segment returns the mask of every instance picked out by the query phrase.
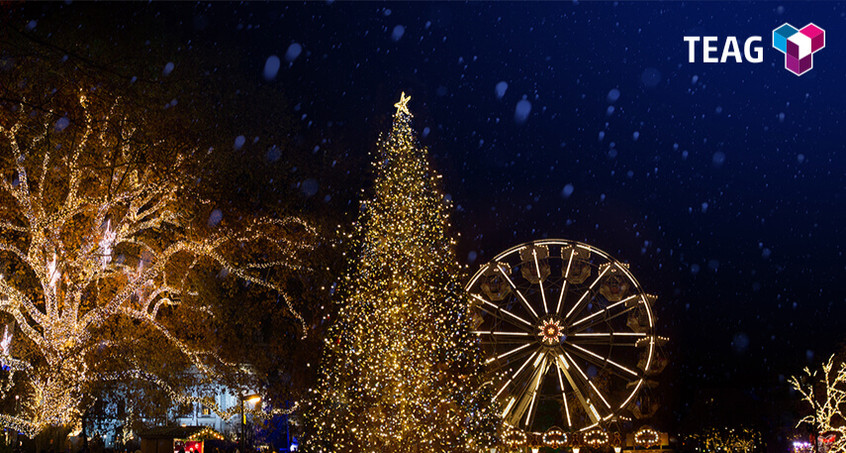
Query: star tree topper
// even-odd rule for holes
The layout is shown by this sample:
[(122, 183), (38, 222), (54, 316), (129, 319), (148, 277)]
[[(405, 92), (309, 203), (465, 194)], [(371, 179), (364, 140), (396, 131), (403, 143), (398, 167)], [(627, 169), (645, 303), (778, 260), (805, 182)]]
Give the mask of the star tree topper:
[(409, 116), (413, 116), (408, 109), (407, 106), (408, 101), (410, 101), (410, 95), (406, 96), (402, 91), (400, 100), (393, 105), (397, 108), (397, 114), (404, 113)]

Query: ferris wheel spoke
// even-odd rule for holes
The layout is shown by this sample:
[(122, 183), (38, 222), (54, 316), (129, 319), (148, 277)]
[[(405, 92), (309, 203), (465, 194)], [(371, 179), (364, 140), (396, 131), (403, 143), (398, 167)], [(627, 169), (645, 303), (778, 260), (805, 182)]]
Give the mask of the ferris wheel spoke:
[[(481, 302), (481, 305), (477, 305), (476, 307), (490, 316), (508, 324), (519, 327), (524, 330), (528, 329), (529, 332), (533, 331), (535, 327), (528, 321), (523, 318), (508, 311), (485, 299), (477, 294), (470, 293), (470, 296), (480, 302)], [(507, 315), (507, 317), (500, 315), (500, 313)]]
[(528, 354), (533, 353), (532, 349), (524, 349), (512, 355), (511, 355), (506, 359), (500, 360), (488, 365), (490, 371), (495, 371), (505, 369), (509, 367), (515, 362), (519, 361)]
[(495, 331), (477, 330), (472, 332), (477, 335), (488, 335), (498, 337), (531, 337), (531, 334), (524, 332), (517, 332)]
[(524, 415), (526, 416), (524, 423), (527, 428), (530, 426), (535, 408), (535, 404), (537, 397), (537, 391), (548, 369), (546, 354), (541, 354), (535, 361), (533, 365), (533, 371), (528, 379), (523, 385), (520, 392), (518, 392), (521, 396), (510, 418), (511, 424), (517, 426)]
[[(602, 393), (596, 386), (594, 383), (581, 368), (575, 360), (565, 351), (564, 353), (578, 373), (578, 374), (594, 393), (600, 399), (607, 409), (611, 410), (611, 406), (610, 404)], [(595, 405), (588, 402), (591, 412), (596, 416), (597, 420), (602, 418), (595, 406)]]
[[(571, 343), (577, 343), (581, 345), (588, 346), (598, 346), (621, 347), (637, 347), (636, 342), (632, 342), (628, 343), (621, 342), (605, 341), (594, 339), (595, 340), (577, 341), (571, 341)], [(572, 338), (571, 336), (567, 338)]]
[(614, 361), (607, 357), (602, 356), (571, 342), (565, 342), (564, 344), (572, 348), (574, 352), (585, 360), (593, 364), (605, 368), (607, 364), (612, 366), (609, 371), (621, 378), (628, 381), (634, 378), (639, 378), (640, 376), (637, 372)]
[(572, 421), (571, 417), (568, 403), (561, 372), (560, 365), (556, 362), (556, 369), (559, 385), (561, 391), (562, 399), (564, 405), (567, 422), (568, 427), (572, 429)]
[[(515, 403), (521, 403), (525, 390), (530, 384), (536, 373), (538, 366), (545, 357), (545, 353), (541, 352), (532, 355), (512, 376), (503, 387), (511, 387), (511, 393)], [(516, 410), (520, 407), (520, 404), (511, 407)], [(520, 417), (517, 414), (515, 424), (519, 421)], [(508, 409), (503, 413), (503, 417), (508, 413)]]
[(602, 271), (583, 294), (580, 298), (573, 306), (564, 317), (565, 321), (570, 319), (571, 316), (578, 315), (581, 311), (583, 307), (586, 300), (591, 293), (593, 289), (599, 281), (603, 278), (605, 274), (613, 266), (606, 266)]
[(533, 345), (530, 343), (526, 343), (521, 346), (517, 347), (505, 352), (489, 358), (486, 360), (485, 364), (488, 365), (493, 362), (512, 355), (522, 350), (525, 350)]
[(535, 310), (527, 300), (523, 294), (516, 286), (509, 276), (502, 268), (499, 264), (496, 267), (506, 280), (512, 288), (525, 307), (533, 316), (536, 321), (538, 316)]
[(572, 343), (577, 343), (583, 345), (616, 346), (623, 346), (636, 347), (639, 340), (647, 336), (645, 333), (630, 332), (610, 332), (606, 333), (574, 333), (567, 336), (567, 340)]
[[(573, 327), (586, 322), (599, 316), (603, 314), (609, 313), (610, 311), (619, 306), (624, 305), (635, 299), (638, 296), (635, 294), (610, 305), (578, 320), (573, 322), (570, 326)], [(603, 320), (606, 318), (602, 318)]]
[(490, 336), (480, 339), (480, 344), (489, 345), (508, 345), (523, 344), (527, 341), (524, 339), (513, 337), (495, 338)]
[(544, 314), (549, 314), (545, 292), (543, 285), (543, 279), (538, 260), (537, 253), (537, 249), (533, 249), (532, 251), (535, 267), (536, 273), (537, 273), (539, 289), (541, 294), (544, 312)]
[(625, 308), (621, 310), (616, 313), (609, 315), (600, 319), (596, 319), (580, 324), (575, 331), (577, 333), (582, 332), (586, 330), (596, 326), (610, 321), (628, 313), (635, 309), (638, 305), (636, 304)]
[(535, 357), (539, 353), (536, 351), (532, 353), (512, 375), (501, 387), (494, 397), (494, 399), (498, 398), (502, 393), (510, 384), (516, 380), (518, 376), (522, 373)]
[[(570, 385), (577, 399), (581, 405), (585, 413), (593, 423), (597, 423), (601, 418), (598, 412), (595, 408), (584, 395), (572, 375), (568, 361), (565, 357), (566, 353), (562, 351), (558, 354), (556, 362), (559, 371), (563, 373)], [(564, 395), (562, 385), (562, 397)]]
[(484, 344), (501, 344), (524, 343), (531, 338), (531, 334), (524, 332), (489, 331), (484, 331), (479, 330), (471, 332), (482, 338), (481, 343)]
[(566, 292), (567, 285), (567, 281), (571, 268), (575, 252), (575, 248), (572, 248), (570, 254), (567, 265), (564, 275), (563, 281), (556, 309), (556, 314), (560, 314), (561, 309), (562, 305)]
[[(534, 419), (534, 415), (537, 409), (536, 401), (537, 399), (537, 387), (536, 387), (532, 394), (530, 405), (526, 415), (525, 422), (525, 426), (528, 431)], [(543, 380), (543, 377), (539, 378)]]

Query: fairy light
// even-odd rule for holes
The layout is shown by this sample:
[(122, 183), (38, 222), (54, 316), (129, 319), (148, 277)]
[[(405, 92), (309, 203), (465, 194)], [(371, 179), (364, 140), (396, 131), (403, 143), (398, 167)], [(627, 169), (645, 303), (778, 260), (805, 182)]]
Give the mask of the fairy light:
[(606, 445), (609, 441), (609, 436), (607, 432), (598, 428), (596, 428), (583, 433), (583, 440), (585, 444), (592, 447), (596, 447)]
[(503, 443), (507, 446), (511, 448), (521, 448), (527, 445), (528, 438), (525, 432), (521, 430), (513, 428), (505, 424), (505, 431), (503, 437)]
[(697, 450), (706, 453), (748, 453), (754, 451), (762, 445), (762, 438), (760, 432), (749, 428), (741, 427), (725, 427), (719, 428), (715, 427), (711, 427), (703, 430), (703, 431), (686, 436), (687, 440), (697, 446)]
[[(27, 108), (21, 104), (18, 119), (9, 118), (10, 127), (0, 126), (0, 143), (6, 167), (0, 170), (0, 258), (23, 272), (0, 278), (0, 313), (12, 317), (21, 341), (26, 341), (25, 357), (12, 358), (13, 340), (4, 336), (0, 364), (24, 374), (20, 410), (14, 415), (0, 414), (0, 424), (34, 436), (49, 426), (78, 426), (85, 407), (87, 389), (104, 380), (138, 378), (164, 385), (163, 379), (129, 370), (105, 373), (91, 352), (119, 344), (133, 346), (136, 331), (119, 331), (120, 342), (100, 341), (97, 336), (113, 321), (130, 320), (152, 329), (183, 354), (208, 382), (222, 377), (213, 370), (229, 365), (213, 353), (184, 342), (161, 320), (159, 307), (191, 303), (196, 310), (210, 312), (189, 288), (189, 277), (209, 267), (225, 268), (230, 275), (277, 292), (286, 309), (306, 333), (307, 327), (282, 286), (264, 276), (273, 268), (291, 273), (303, 270), (298, 257), (312, 249), (315, 230), (300, 218), (260, 219), (236, 232), (220, 227), (214, 232), (197, 231), (183, 214), (184, 197), (191, 190), (179, 182), (132, 163), (135, 129), (112, 130), (111, 124), (125, 124), (125, 118), (116, 118), (118, 101), (105, 112), (92, 108), (83, 94), (79, 98), (83, 118), (78, 127), (64, 131), (73, 147), (61, 148), (48, 138), (52, 123), (29, 124), (40, 116), (30, 116)], [(170, 164), (177, 175), (188, 161), (181, 155)], [(250, 247), (260, 248), (263, 255), (278, 259), (253, 258), (246, 252)], [(166, 388), (172, 400), (187, 401), (174, 390)], [(12, 381), (10, 376), (2, 388), (4, 395)], [(90, 159), (99, 159), (97, 166), (87, 165)], [(297, 230), (302, 234), (276, 233)], [(229, 413), (216, 407), (220, 415)]]
[(381, 136), (373, 164), (375, 176), (371, 198), (362, 202), (360, 219), (350, 237), (357, 251), (351, 258), (351, 271), (342, 283), (342, 310), (328, 335), (318, 384), (311, 390), (312, 402), (306, 413), (309, 452), (364, 451), (479, 451), (497, 444), (498, 411), (492, 403), (493, 385), (483, 385), (483, 365), (477, 337), (473, 332), (468, 303), (460, 279), (461, 269), (455, 256), (455, 241), (449, 234), (451, 205), (444, 195), (440, 176), (430, 167), (426, 149), (418, 144), (408, 108), (409, 98), (404, 92), (396, 106), (391, 133)]
[(189, 436), (188, 440), (192, 441), (212, 439), (219, 440), (224, 440), (224, 436), (216, 431), (210, 427), (207, 426), (199, 431)]
[(643, 427), (634, 433), (634, 440), (635, 444), (640, 446), (644, 446), (648, 448), (654, 445), (658, 445), (660, 441), (660, 436), (658, 432), (653, 429), (649, 427)]
[(561, 430), (557, 428), (551, 428), (543, 435), (542, 440), (543, 444), (548, 447), (555, 449), (566, 444), (568, 440), (567, 434)]

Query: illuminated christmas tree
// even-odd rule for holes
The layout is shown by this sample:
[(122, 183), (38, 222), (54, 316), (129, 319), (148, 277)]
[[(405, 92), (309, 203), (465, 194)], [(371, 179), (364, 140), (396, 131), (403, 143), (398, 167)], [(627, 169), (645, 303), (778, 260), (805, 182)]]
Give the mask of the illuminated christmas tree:
[(407, 106), (409, 98), (403, 92), (393, 119), (393, 130), (379, 141), (379, 154), (374, 162), (375, 180), (372, 199), (364, 203), (354, 236), (360, 243), (342, 292), (344, 306), (328, 338), (321, 376), (307, 416), (308, 450), (318, 452), (352, 452), (479, 451), (493, 444), (499, 422), (491, 405), (491, 395), (480, 378), (481, 362), (477, 341), (470, 331), (468, 305), (459, 279), (460, 269), (454, 254), (455, 241), (448, 235), (450, 204), (441, 191), (440, 176), (429, 167), (426, 149), (418, 145)]

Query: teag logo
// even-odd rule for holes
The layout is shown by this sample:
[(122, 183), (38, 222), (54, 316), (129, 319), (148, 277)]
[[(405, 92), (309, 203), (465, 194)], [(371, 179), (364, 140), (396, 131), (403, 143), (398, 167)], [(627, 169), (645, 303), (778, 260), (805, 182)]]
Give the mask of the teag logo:
[(799, 77), (813, 68), (813, 54), (825, 47), (825, 31), (814, 24), (810, 23), (798, 30), (789, 24), (785, 23), (773, 31), (773, 47), (785, 55), (785, 68)]
[(746, 39), (743, 46), (743, 53), (741, 53), (737, 38), (734, 36), (727, 36), (722, 47), (722, 52), (718, 55), (719, 48), (717, 44), (720, 39), (716, 36), (683, 36), (684, 41), (688, 43), (688, 63), (696, 63), (697, 45), (701, 40), (702, 63), (726, 63), (730, 57), (737, 63), (742, 63), (745, 57), (746, 61), (753, 63), (761, 63), (763, 60), (763, 47), (759, 44), (763, 41), (761, 36), (751, 36)]
[[(740, 63), (763, 63), (763, 55), (762, 36), (755, 35), (748, 37), (741, 41), (735, 36), (727, 36), (723, 38), (716, 36), (683, 36), (684, 41), (688, 44), (688, 63), (725, 63), (729, 62)], [(813, 68), (813, 54), (825, 47), (825, 31), (811, 22), (801, 29), (797, 29), (788, 23), (786, 23), (772, 31), (772, 46), (784, 55), (785, 61), (784, 65), (786, 69), (799, 77)]]

